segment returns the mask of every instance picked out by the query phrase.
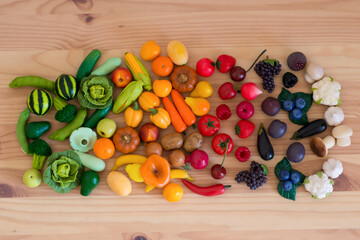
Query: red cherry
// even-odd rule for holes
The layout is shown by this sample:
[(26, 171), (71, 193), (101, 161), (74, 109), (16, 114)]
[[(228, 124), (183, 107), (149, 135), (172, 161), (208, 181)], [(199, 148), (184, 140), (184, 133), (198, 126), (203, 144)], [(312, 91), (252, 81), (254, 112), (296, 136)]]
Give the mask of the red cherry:
[(211, 176), (215, 179), (221, 179), (225, 177), (226, 175), (226, 169), (219, 164), (216, 164), (212, 166), (211, 171)]
[(239, 66), (235, 66), (231, 69), (230, 74), (230, 76), (233, 81), (238, 82), (243, 81), (245, 79), (246, 75), (246, 70)]

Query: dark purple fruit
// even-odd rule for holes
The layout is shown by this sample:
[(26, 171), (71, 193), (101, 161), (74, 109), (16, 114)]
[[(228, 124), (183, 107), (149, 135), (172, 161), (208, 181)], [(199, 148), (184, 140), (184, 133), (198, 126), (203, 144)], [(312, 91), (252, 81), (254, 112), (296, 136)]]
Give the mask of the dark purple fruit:
[(305, 149), (303, 145), (299, 142), (294, 142), (296, 143), (292, 143), (288, 148), (286, 154), (287, 159), (291, 162), (297, 163), (302, 161), (304, 159), (305, 153)]
[(235, 66), (231, 69), (230, 74), (230, 76), (233, 81), (238, 82), (243, 81), (245, 79), (246, 75), (246, 70), (239, 66)]
[(285, 134), (287, 130), (287, 124), (277, 119), (272, 121), (268, 128), (268, 134), (273, 138), (280, 138)]
[(303, 53), (299, 52), (294, 52), (288, 56), (287, 63), (289, 68), (294, 71), (298, 71), (303, 69), (305, 67), (306, 63), (307, 62), (306, 57)]
[(281, 105), (278, 99), (277, 99), (273, 97), (267, 97), (262, 103), (261, 105), (262, 111), (268, 115), (273, 116), (274, 116), (280, 111)]
[(212, 166), (211, 171), (211, 176), (215, 179), (221, 179), (225, 177), (226, 175), (226, 169), (219, 164), (216, 164)]
[(295, 86), (298, 81), (298, 78), (293, 74), (289, 72), (287, 72), (283, 75), (282, 82), (283, 80), (283, 84), (286, 88), (290, 88), (294, 86)]

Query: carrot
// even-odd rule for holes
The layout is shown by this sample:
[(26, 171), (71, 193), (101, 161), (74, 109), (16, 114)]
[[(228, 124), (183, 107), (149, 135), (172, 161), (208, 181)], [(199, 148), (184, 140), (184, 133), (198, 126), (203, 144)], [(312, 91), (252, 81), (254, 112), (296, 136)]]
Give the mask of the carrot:
[(174, 105), (168, 97), (163, 97), (162, 100), (164, 106), (167, 112), (169, 113), (172, 124), (175, 130), (180, 133), (185, 131), (187, 127), (187, 126)]
[(177, 90), (173, 89), (171, 92), (171, 96), (175, 105), (186, 125), (190, 126), (196, 123), (196, 118), (190, 107), (187, 105), (183, 97)]

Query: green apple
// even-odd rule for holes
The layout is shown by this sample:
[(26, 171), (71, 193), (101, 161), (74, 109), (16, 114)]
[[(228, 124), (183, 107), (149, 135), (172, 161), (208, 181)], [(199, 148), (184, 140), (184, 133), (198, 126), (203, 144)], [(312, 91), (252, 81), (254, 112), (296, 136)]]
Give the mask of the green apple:
[(42, 177), (40, 171), (36, 169), (30, 169), (26, 171), (23, 176), (23, 181), (26, 186), (30, 188), (34, 188), (39, 186), (40, 185), (42, 181)]
[(105, 118), (100, 121), (99, 122), (97, 126), (97, 132), (101, 137), (105, 138), (109, 138), (113, 136), (116, 130), (117, 129), (116, 124), (114, 120)]

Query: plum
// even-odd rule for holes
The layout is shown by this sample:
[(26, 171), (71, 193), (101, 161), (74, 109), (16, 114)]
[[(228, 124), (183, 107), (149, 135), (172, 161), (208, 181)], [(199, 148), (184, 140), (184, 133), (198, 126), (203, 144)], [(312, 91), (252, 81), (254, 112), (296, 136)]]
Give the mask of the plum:
[(277, 119), (276, 119), (272, 121), (268, 128), (268, 134), (273, 138), (280, 138), (285, 134), (287, 130), (287, 126), (286, 123), (281, 121)]
[(266, 115), (274, 116), (280, 111), (281, 105), (278, 99), (277, 99), (273, 97), (268, 97), (262, 102), (261, 107), (264, 113), (268, 114)]
[(290, 145), (289, 146), (287, 150), (286, 155), (287, 159), (291, 162), (297, 163), (302, 161), (304, 159), (305, 153), (305, 149), (303, 145), (299, 142), (295, 142)]

